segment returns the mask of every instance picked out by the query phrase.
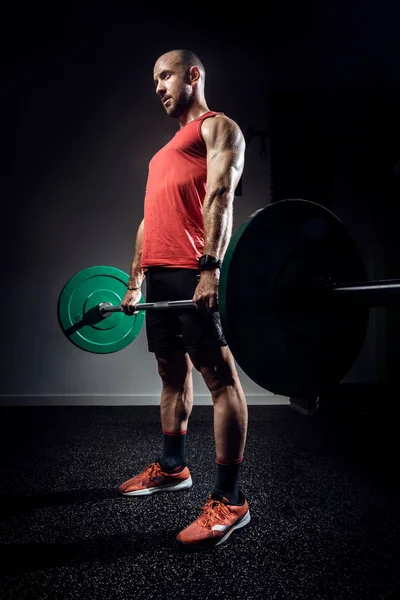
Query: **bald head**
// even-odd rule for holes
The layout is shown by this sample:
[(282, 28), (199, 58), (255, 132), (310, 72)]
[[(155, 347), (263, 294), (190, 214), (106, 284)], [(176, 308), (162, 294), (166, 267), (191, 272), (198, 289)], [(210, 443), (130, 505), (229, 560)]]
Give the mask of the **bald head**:
[(156, 61), (154, 69), (161, 64), (166, 64), (164, 63), (172, 64), (178, 68), (182, 69), (186, 72), (190, 71), (191, 67), (198, 67), (201, 75), (201, 80), (203, 87), (205, 80), (205, 69), (203, 63), (195, 53), (190, 50), (184, 49), (175, 49), (162, 54)]
[(199, 107), (200, 110), (207, 110), (204, 95), (205, 71), (203, 64), (196, 54), (189, 50), (183, 49), (175, 49), (162, 54), (155, 62), (153, 73), (157, 93), (160, 97), (168, 116), (177, 117), (183, 122), (190, 111)]

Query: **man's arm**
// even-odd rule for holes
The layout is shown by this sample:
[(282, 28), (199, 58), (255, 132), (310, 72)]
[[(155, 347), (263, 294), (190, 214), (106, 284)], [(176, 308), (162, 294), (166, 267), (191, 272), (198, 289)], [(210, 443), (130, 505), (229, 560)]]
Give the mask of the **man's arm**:
[[(141, 268), (142, 249), (142, 245), (144, 226), (144, 219), (143, 219), (137, 231), (135, 247), (135, 254), (132, 262), (130, 276), (128, 283), (128, 288), (122, 301), (121, 305), (125, 314), (130, 315), (138, 314), (138, 311), (134, 311), (135, 307), (140, 300), (141, 296), (140, 287), (144, 278), (145, 270)], [(128, 289), (130, 288), (139, 288), (137, 289)]]
[[(235, 122), (222, 114), (205, 120), (202, 125), (202, 134), (207, 148), (207, 189), (203, 207), (203, 217), (205, 233), (205, 242), (203, 253), (211, 255), (222, 260), (230, 240), (232, 230), (234, 193), (244, 168), (245, 140), (240, 128)], [(216, 310), (218, 303), (219, 269), (201, 271), (200, 280), (194, 293), (193, 300), (197, 308), (201, 310)]]
[(144, 278), (144, 271), (141, 267), (142, 250), (142, 246), (144, 226), (144, 218), (141, 222), (137, 231), (135, 247), (135, 253), (131, 267), (130, 278), (129, 277), (128, 287), (140, 287)]
[(202, 127), (202, 133), (207, 149), (207, 190), (203, 206), (203, 216), (205, 232), (205, 239), (204, 254), (210, 254), (222, 260), (231, 236), (233, 220), (233, 204), (235, 190), (244, 169), (245, 141), (241, 130), (235, 121), (223, 115), (219, 115), (205, 120)]

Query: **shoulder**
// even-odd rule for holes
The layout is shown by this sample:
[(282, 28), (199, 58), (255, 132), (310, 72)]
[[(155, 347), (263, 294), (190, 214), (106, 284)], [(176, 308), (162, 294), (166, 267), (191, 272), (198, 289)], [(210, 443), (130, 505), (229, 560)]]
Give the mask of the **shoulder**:
[(224, 140), (229, 141), (234, 144), (244, 144), (244, 137), (240, 127), (237, 122), (223, 113), (220, 113), (206, 118), (202, 121), (201, 128), (201, 134), (206, 144), (211, 144), (217, 140)]

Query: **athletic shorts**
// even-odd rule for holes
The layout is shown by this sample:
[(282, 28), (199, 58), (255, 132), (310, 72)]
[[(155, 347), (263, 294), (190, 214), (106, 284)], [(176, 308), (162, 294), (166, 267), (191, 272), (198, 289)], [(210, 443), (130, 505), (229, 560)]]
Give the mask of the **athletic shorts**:
[[(201, 349), (210, 349), (228, 345), (222, 331), (219, 312), (208, 312), (189, 307), (189, 308), (146, 311), (146, 329), (149, 352), (155, 352), (161, 350), (181, 350), (189, 352)], [(150, 267), (146, 272), (146, 302), (151, 302), (185, 300), (191, 300), (200, 279), (200, 272), (195, 269), (155, 267)]]

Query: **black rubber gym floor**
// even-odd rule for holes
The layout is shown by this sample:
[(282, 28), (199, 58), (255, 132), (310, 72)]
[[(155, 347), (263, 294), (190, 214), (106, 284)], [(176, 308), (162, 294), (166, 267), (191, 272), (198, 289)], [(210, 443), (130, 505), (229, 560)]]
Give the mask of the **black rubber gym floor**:
[(8, 600), (35, 599), (200, 599), (386, 600), (400, 597), (400, 547), (398, 467), (398, 429), (391, 397), (380, 397), (367, 411), (339, 404), (333, 409), (322, 408), (313, 416), (305, 416), (287, 406), (249, 406), (248, 440), (240, 477), (241, 488), (247, 496), (252, 519), (248, 526), (234, 533), (226, 543), (210, 551), (182, 552), (174, 536), (196, 518), (212, 487), (216, 472), (212, 406), (195, 406), (189, 422), (186, 450), (194, 484), (190, 491), (133, 498), (119, 496), (117, 489), (120, 482), (142, 470), (160, 454), (161, 442), (158, 407), (1, 407), (1, 564), (0, 597)]

